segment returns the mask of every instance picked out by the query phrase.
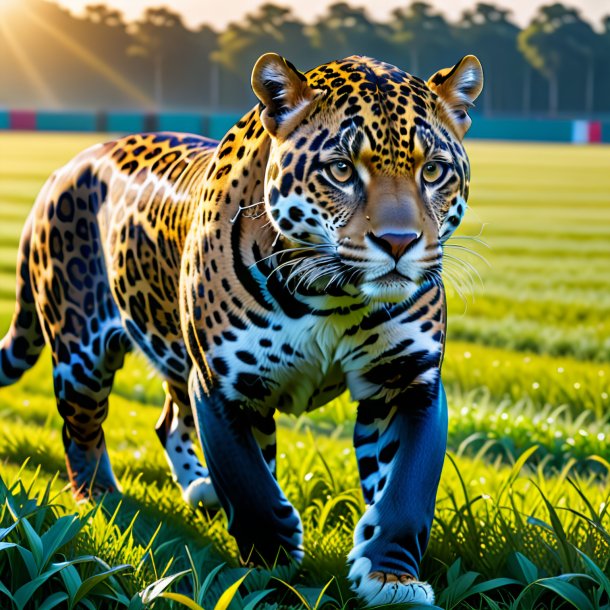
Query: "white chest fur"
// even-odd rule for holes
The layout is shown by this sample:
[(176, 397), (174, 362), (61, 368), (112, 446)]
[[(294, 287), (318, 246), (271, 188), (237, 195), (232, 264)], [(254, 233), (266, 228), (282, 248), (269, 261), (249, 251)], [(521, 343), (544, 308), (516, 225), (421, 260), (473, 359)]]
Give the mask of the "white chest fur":
[[(280, 411), (297, 415), (321, 406), (340, 394), (348, 387), (354, 399), (360, 400), (377, 392), (380, 386), (367, 380), (364, 374), (385, 353), (403, 345), (399, 352), (403, 357), (424, 351), (438, 351), (438, 344), (422, 331), (419, 320), (408, 321), (409, 313), (394, 317), (381, 306), (371, 307), (325, 316), (310, 314), (294, 320), (285, 315), (274, 316), (274, 323), (267, 328), (250, 327), (234, 333), (234, 340), (226, 342), (214, 350), (209, 360), (212, 367), (220, 375), (222, 392), (226, 399), (240, 402), (243, 406), (260, 409), (276, 408)], [(374, 325), (360, 324), (372, 314), (379, 318)]]

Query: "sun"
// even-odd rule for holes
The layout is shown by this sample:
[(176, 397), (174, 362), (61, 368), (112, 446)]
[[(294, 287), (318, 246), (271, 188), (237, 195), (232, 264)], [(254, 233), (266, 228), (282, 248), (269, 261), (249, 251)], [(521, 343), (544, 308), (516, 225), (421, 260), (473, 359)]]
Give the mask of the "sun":
[(0, 13), (2, 13), (7, 11), (18, 4), (18, 0), (0, 0)]

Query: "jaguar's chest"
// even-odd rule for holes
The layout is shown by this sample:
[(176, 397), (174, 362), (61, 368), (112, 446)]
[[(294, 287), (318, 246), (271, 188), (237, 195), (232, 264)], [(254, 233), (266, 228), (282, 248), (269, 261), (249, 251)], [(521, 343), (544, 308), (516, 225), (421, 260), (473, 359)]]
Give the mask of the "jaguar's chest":
[(413, 308), (402, 305), (374, 310), (342, 308), (342, 313), (326, 316), (314, 313), (295, 319), (285, 315), (276, 315), (267, 327), (243, 326), (223, 335), (228, 339), (213, 348), (207, 361), (216, 374), (223, 396), (248, 408), (267, 410), (271, 408), (297, 415), (323, 405), (347, 389), (355, 400), (363, 400), (382, 391), (390, 392), (407, 384), (424, 382), (426, 372), (432, 363), (439, 367), (442, 351), (443, 324), (439, 301), (431, 307), (438, 291), (435, 287), (426, 298), (430, 304), (415, 303)]
[(278, 316), (268, 328), (250, 327), (246, 330), (231, 333), (232, 341), (225, 342), (215, 349), (209, 363), (219, 376), (223, 394), (230, 400), (237, 400), (245, 406), (254, 408), (273, 407), (283, 412), (297, 415), (322, 406), (346, 390), (346, 377), (344, 367), (344, 355), (353, 348), (353, 337), (345, 336), (345, 330), (356, 321), (352, 316), (341, 319), (322, 319), (312, 314), (296, 320), (285, 316)]

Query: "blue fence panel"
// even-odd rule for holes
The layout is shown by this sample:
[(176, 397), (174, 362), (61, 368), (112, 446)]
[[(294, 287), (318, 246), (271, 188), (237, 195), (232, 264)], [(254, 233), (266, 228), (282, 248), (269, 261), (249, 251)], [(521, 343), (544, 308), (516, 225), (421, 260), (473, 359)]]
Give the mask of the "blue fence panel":
[(219, 140), (243, 117), (239, 114), (216, 114), (209, 117), (208, 126), (208, 133), (206, 135), (211, 138)]
[(145, 117), (144, 113), (120, 111), (113, 111), (106, 114), (106, 122), (105, 129), (111, 132), (115, 132), (123, 134), (128, 134), (142, 132), (146, 130), (145, 125)]
[(93, 112), (86, 112), (40, 111), (36, 113), (36, 129), (44, 131), (74, 131), (89, 132), (96, 131), (97, 127), (97, 115)]
[(469, 138), (508, 140), (519, 140), (565, 142), (570, 142), (572, 137), (572, 121), (566, 120), (557, 120), (551, 121), (530, 119), (496, 119), (474, 116), (471, 128), (468, 133)]
[(158, 115), (157, 129), (160, 131), (172, 131), (204, 135), (204, 118), (202, 114), (188, 113), (162, 113)]
[[(240, 120), (241, 115), (236, 113), (212, 114), (208, 115), (194, 112), (166, 112), (159, 114), (124, 110), (103, 112), (83, 111), (33, 111), (29, 112), (0, 109), (0, 129), (36, 129), (44, 131), (105, 131), (123, 134), (157, 131), (172, 131), (199, 134), (219, 140)], [(563, 120), (484, 117), (474, 113), (472, 126), (468, 134), (468, 138), (521, 141), (562, 142), (586, 142), (592, 139), (610, 143), (610, 121), (606, 118), (599, 122)], [(29, 120), (25, 122), (19, 119), (22, 115)]]

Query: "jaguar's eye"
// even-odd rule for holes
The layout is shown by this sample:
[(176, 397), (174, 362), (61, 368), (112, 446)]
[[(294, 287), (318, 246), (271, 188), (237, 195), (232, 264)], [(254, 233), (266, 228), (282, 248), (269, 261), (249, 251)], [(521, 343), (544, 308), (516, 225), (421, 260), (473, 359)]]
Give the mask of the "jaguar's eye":
[(326, 166), (326, 170), (331, 177), (338, 183), (346, 183), (352, 178), (354, 174), (354, 170), (353, 166), (349, 163), (345, 161), (336, 161), (331, 163)]
[(422, 177), (424, 182), (428, 184), (434, 184), (439, 182), (445, 175), (447, 171), (447, 164), (445, 163), (434, 161), (430, 161), (425, 163), (422, 169)]

